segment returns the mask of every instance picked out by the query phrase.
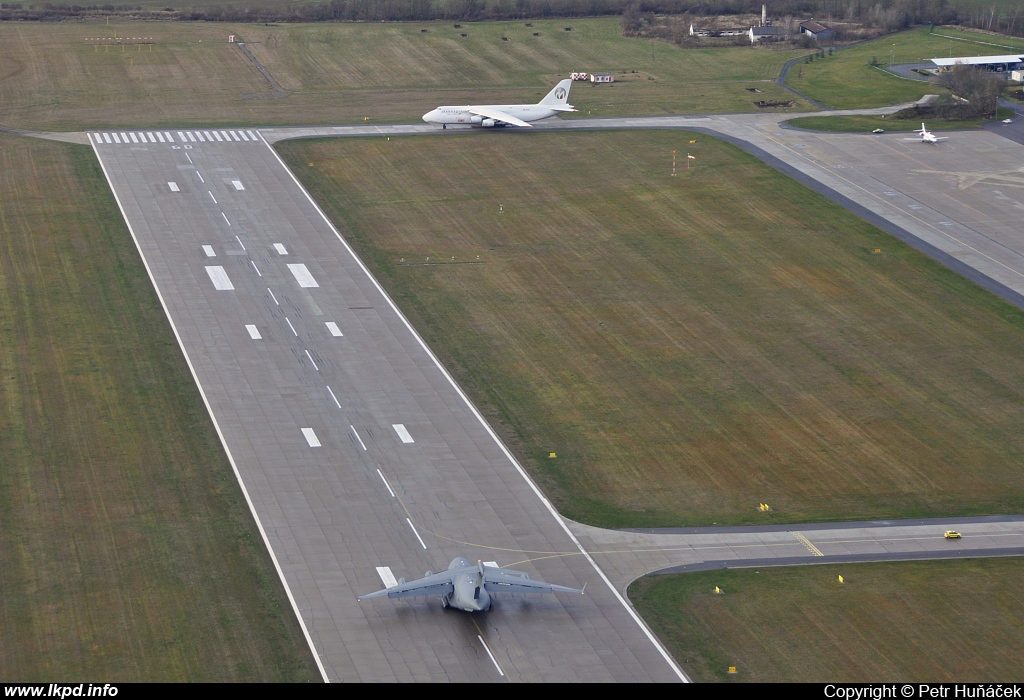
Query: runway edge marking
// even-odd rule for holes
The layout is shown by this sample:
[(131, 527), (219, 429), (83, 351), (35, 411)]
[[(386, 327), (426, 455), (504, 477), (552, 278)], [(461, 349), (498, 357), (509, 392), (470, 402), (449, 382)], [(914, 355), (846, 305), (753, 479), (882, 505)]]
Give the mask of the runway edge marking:
[(297, 606), (295, 599), (238, 469), (232, 454), (181, 338), (154, 277), (143, 250), (122, 205), (101, 157), (94, 142), (90, 139), (92, 147), (120, 211), (139, 253), (151, 282), (185, 359), (205, 406), (227, 455), (230, 464), (243, 493), (244, 497), (287, 595), (290, 603), (325, 683), (331, 683), (324, 666)]
[(276, 151), (264, 137), (261, 131), (257, 131), (260, 138), (322, 218), (399, 318), (431, 360), (451, 385), (499, 448), (521, 476), (613, 594), (681, 681), (692, 682), (633, 608), (618, 591), (586, 549), (568, 527), (557, 511), (487, 422), (483, 416), (428, 346), (367, 267), (336, 228), (313, 198), (284, 162)]

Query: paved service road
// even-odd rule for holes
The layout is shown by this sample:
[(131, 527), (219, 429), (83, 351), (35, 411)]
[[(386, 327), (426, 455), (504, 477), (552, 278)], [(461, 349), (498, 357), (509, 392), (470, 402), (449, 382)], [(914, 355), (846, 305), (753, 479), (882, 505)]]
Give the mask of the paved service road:
[[(560, 520), (265, 141), (254, 131), (170, 131), (90, 133), (91, 140), (235, 468), (326, 678), (335, 681), (666, 681), (686, 679), (618, 593), (605, 581)], [(439, 600), (357, 602), (356, 596), (384, 587), (376, 567), (390, 567), (394, 576), (412, 578), (445, 568), (456, 555), (513, 565), (545, 581), (585, 589), (586, 595), (500, 598), (492, 613), (474, 616), (442, 609)]]

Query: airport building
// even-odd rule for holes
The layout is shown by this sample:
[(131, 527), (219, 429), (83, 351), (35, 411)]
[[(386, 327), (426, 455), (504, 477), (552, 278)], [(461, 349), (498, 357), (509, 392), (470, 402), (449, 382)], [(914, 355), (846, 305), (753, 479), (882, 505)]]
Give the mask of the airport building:
[(959, 64), (975, 66), (1002, 73), (1024, 68), (1024, 54), (1015, 54), (1013, 55), (1003, 55), (968, 57), (937, 58), (929, 59), (940, 72), (951, 70), (955, 66)]

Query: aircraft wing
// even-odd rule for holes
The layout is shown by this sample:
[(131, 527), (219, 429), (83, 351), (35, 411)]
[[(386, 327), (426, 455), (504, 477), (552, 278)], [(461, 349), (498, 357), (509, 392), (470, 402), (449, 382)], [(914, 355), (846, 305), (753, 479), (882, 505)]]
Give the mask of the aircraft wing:
[(451, 594), (454, 590), (453, 578), (451, 572), (447, 571), (430, 575), (423, 578), (408, 582), (400, 582), (398, 585), (358, 597), (359, 601), (380, 597), (397, 598), (427, 596)]
[(545, 594), (557, 592), (582, 594), (583, 590), (533, 580), (523, 572), (499, 569), (492, 567), (484, 567), (484, 584), (489, 593), (536, 593)]
[(529, 123), (496, 109), (490, 107), (472, 106), (468, 108), (469, 113), (492, 119), (509, 124), (522, 127), (533, 127)]

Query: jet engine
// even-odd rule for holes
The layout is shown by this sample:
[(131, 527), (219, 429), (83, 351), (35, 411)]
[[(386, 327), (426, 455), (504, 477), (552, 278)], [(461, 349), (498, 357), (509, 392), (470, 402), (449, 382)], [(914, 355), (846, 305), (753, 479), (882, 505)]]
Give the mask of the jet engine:
[(496, 126), (497, 122), (493, 119), (487, 119), (481, 120), (481, 127), (492, 127)]

